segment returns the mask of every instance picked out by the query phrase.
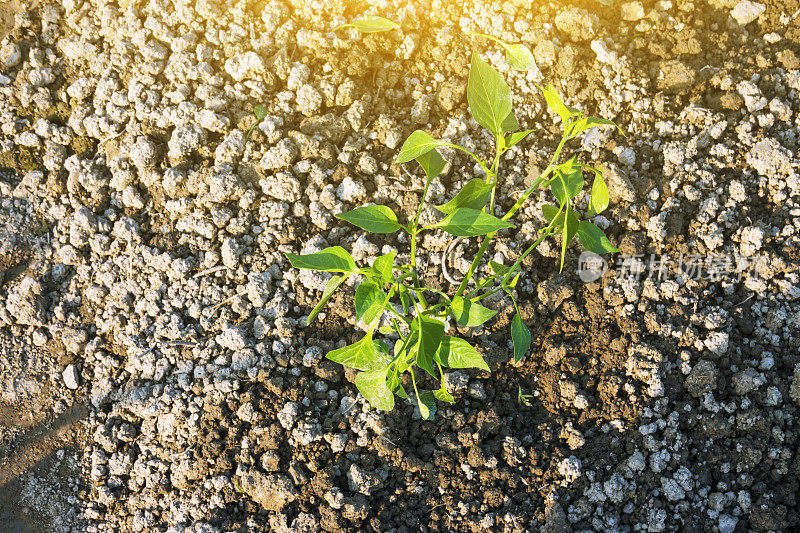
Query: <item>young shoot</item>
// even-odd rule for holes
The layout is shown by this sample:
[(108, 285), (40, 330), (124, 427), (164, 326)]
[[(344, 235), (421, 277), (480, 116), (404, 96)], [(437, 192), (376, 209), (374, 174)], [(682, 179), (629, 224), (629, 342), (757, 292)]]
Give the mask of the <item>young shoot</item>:
[[(600, 228), (587, 219), (607, 209), (610, 196), (601, 169), (577, 162), (577, 156), (564, 155), (567, 143), (594, 126), (617, 126), (609, 120), (589, 116), (565, 104), (551, 84), (540, 88), (547, 104), (562, 123), (562, 136), (545, 169), (502, 215), (497, 214), (496, 194), (502, 177), (500, 167), (503, 155), (534, 131), (521, 129), (512, 109), (512, 92), (502, 76), (476, 54), (472, 56), (467, 89), (468, 104), (474, 120), (493, 135), (495, 147), (487, 160), (461, 146), (437, 139), (422, 130), (412, 132), (396, 157), (396, 164), (417, 163), (426, 179), (418, 209), (404, 221), (386, 205), (366, 205), (336, 216), (364, 231), (381, 234), (405, 233), (409, 244), (409, 263), (398, 263), (395, 251), (375, 258), (369, 266), (360, 266), (344, 248), (335, 246), (307, 255), (286, 254), (294, 267), (333, 273), (321, 298), (307, 319), (311, 323), (343, 282), (354, 276), (360, 281), (355, 292), (355, 318), (366, 324), (367, 332), (359, 341), (328, 353), (326, 358), (359, 371), (354, 383), (372, 407), (389, 412), (395, 406), (395, 396), (415, 402), (424, 419), (432, 418), (437, 400), (449, 403), (455, 401), (444, 385), (444, 369), (490, 369), (478, 350), (464, 339), (453, 335), (453, 322), (468, 329), (484, 325), (498, 313), (482, 304), (487, 297), (502, 292), (509, 296), (515, 311), (510, 327), (514, 362), (519, 362), (531, 348), (531, 335), (519, 311), (515, 290), (522, 271), (522, 261), (547, 238), (560, 239), (560, 266), (562, 270), (567, 247), (576, 235), (586, 249), (599, 254), (618, 252)], [(423, 233), (442, 231), (459, 238), (477, 238), (480, 244), (467, 273), (456, 289), (448, 292), (424, 285), (417, 261), (417, 247)], [(486, 273), (478, 268), (495, 236), (503, 230), (514, 228), (514, 216), (540, 187), (550, 191), (553, 203), (543, 206), (544, 225), (536, 239), (509, 266), (489, 261)], [(484, 170), (485, 178), (473, 178), (446, 203), (434, 207), (443, 215), (439, 221), (422, 227), (420, 217), (432, 181), (442, 173), (446, 163), (438, 149), (447, 147), (462, 151)], [(593, 175), (588, 210), (583, 214), (572, 205), (585, 186), (585, 170)]]
[(335, 31), (347, 27), (352, 27), (365, 34), (383, 32), (400, 28), (400, 25), (386, 18), (378, 16), (372, 16), (364, 19), (341, 25), (333, 29)]

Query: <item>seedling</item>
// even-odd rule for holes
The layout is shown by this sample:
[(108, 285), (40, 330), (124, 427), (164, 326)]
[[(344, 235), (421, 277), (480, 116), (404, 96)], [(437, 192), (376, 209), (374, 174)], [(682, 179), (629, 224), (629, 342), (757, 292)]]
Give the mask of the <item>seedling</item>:
[[(616, 124), (608, 120), (588, 116), (565, 104), (551, 84), (541, 88), (548, 107), (560, 117), (563, 135), (548, 165), (505, 214), (496, 217), (496, 192), (499, 184), (501, 156), (534, 131), (521, 130), (513, 112), (511, 92), (503, 77), (474, 53), (471, 62), (467, 91), (469, 109), (477, 123), (491, 132), (495, 142), (493, 159), (485, 160), (464, 147), (438, 140), (422, 130), (414, 131), (405, 142), (396, 159), (397, 165), (416, 161), (427, 178), (417, 211), (404, 224), (390, 207), (383, 205), (366, 205), (336, 216), (366, 231), (379, 234), (407, 233), (410, 243), (409, 263), (398, 263), (395, 251), (378, 257), (368, 266), (359, 266), (345, 249), (336, 245), (308, 255), (286, 254), (293, 267), (333, 273), (321, 298), (307, 319), (310, 324), (344, 282), (355, 275), (361, 280), (355, 292), (355, 317), (366, 325), (367, 333), (358, 342), (329, 352), (326, 358), (359, 371), (354, 383), (373, 408), (388, 411), (393, 409), (396, 396), (414, 399), (424, 419), (432, 418), (438, 400), (449, 403), (455, 401), (444, 385), (444, 369), (476, 368), (489, 372), (489, 367), (478, 351), (464, 339), (452, 335), (451, 322), (467, 328), (481, 326), (498, 313), (480, 303), (495, 293), (507, 293), (516, 310), (510, 326), (515, 363), (520, 361), (531, 347), (531, 334), (521, 317), (515, 295), (523, 260), (544, 240), (553, 236), (561, 239), (560, 264), (562, 270), (567, 247), (576, 234), (585, 248), (596, 253), (618, 252), (600, 229), (588, 220), (580, 220), (572, 204), (584, 187), (584, 169), (594, 173), (587, 216), (602, 212), (609, 204), (609, 194), (600, 169), (579, 163), (576, 156), (561, 160), (565, 144), (593, 126)], [(421, 234), (431, 231), (443, 231), (457, 237), (482, 239), (465, 277), (455, 291), (447, 292), (423, 285), (417, 263), (417, 244)], [(545, 224), (538, 237), (510, 266), (488, 261), (488, 270), (478, 270), (493, 237), (503, 230), (514, 228), (511, 219), (539, 187), (549, 188), (556, 204), (543, 206)], [(420, 227), (420, 217), (432, 181), (443, 172), (446, 163), (438, 148), (457, 148), (479, 163), (486, 177), (472, 179), (446, 203), (435, 207), (444, 215), (439, 222)], [(424, 390), (425, 373), (439, 386)], [(412, 390), (405, 390), (409, 380)]]
[(347, 27), (352, 27), (365, 34), (388, 31), (399, 28), (400, 25), (386, 18), (378, 16), (373, 16), (357, 21), (341, 25), (335, 28), (334, 31)]
[(517, 401), (518, 405), (530, 406), (533, 395), (529, 394), (524, 394), (521, 385), (518, 385), (517, 397)]
[(475, 37), (487, 39), (495, 42), (501, 45), (505, 51), (506, 60), (510, 67), (516, 70), (525, 71), (537, 69), (533, 55), (529, 48), (523, 44), (509, 44), (497, 38), (488, 35), (467, 31), (468, 34)]
[(252, 132), (264, 119), (268, 115), (267, 110), (264, 106), (259, 104), (254, 107), (253, 113), (256, 119), (256, 120), (253, 124), (248, 130), (245, 137), (245, 144), (249, 137)]

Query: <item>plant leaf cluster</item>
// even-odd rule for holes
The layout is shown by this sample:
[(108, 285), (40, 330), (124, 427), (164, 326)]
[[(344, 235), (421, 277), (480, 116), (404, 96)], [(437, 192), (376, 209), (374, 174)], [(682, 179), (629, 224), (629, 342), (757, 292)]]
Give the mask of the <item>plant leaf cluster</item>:
[[(512, 91), (501, 75), (476, 54), (472, 55), (466, 94), (473, 119), (492, 134), (496, 142), (493, 157), (485, 160), (463, 147), (436, 138), (419, 129), (406, 139), (396, 158), (397, 165), (415, 161), (425, 176), (425, 186), (417, 212), (405, 220), (386, 205), (363, 205), (336, 217), (372, 234), (404, 233), (410, 242), (410, 262), (398, 263), (395, 251), (375, 258), (370, 265), (360, 267), (347, 251), (337, 245), (308, 255), (286, 254), (293, 267), (333, 273), (318, 305), (309, 313), (309, 322), (315, 319), (337, 289), (350, 277), (356, 276), (360, 281), (355, 291), (355, 317), (366, 325), (367, 332), (358, 342), (330, 351), (326, 358), (359, 371), (354, 381), (358, 389), (374, 409), (393, 410), (396, 396), (415, 402), (425, 420), (434, 415), (437, 401), (452, 403), (454, 399), (444, 386), (444, 368), (490, 370), (481, 353), (466, 340), (455, 335), (453, 325), (469, 328), (483, 326), (498, 313), (480, 302), (499, 291), (509, 295), (515, 311), (510, 326), (514, 362), (520, 362), (531, 348), (532, 336), (519, 311), (515, 291), (521, 272), (521, 261), (548, 237), (560, 240), (560, 264), (562, 269), (567, 247), (576, 235), (585, 248), (598, 254), (618, 251), (599, 227), (587, 219), (607, 209), (610, 196), (601, 169), (579, 163), (576, 157), (561, 157), (566, 143), (594, 126), (616, 125), (608, 120), (584, 115), (581, 111), (566, 105), (552, 85), (540, 87), (548, 107), (559, 117), (564, 133), (546, 169), (503, 216), (496, 216), (495, 198), (500, 176), (499, 167), (503, 154), (534, 132), (521, 129), (513, 112)], [(440, 230), (458, 238), (478, 238), (481, 243), (466, 275), (456, 291), (447, 292), (422, 285), (416, 261), (416, 247), (421, 233)], [(541, 209), (547, 224), (536, 239), (510, 266), (490, 261), (484, 276), (477, 270), (493, 237), (500, 231), (513, 229), (512, 217), (538, 187), (548, 188), (554, 201)], [(486, 179), (472, 178), (445, 203), (434, 207), (442, 214), (441, 219), (425, 227), (418, 224), (431, 182), (443, 172), (446, 164), (439, 148), (456, 148), (474, 159), (485, 172)], [(510, 45), (491, 37), (475, 34), (498, 42), (505, 48), (509, 65), (521, 69), (534, 63), (529, 50), (523, 45)], [(573, 205), (586, 186), (585, 172), (591, 173), (591, 188), (585, 219)], [(393, 29), (380, 17), (351, 25), (363, 32)]]

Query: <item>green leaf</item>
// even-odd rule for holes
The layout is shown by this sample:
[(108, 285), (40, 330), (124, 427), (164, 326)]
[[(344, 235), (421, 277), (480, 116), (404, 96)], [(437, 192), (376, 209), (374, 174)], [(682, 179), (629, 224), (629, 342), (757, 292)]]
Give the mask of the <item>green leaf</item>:
[(396, 370), (401, 374), (403, 373), (411, 367), (413, 363), (405, 360), (400, 360), (395, 363)]
[(516, 132), (520, 126), (512, 110), (506, 117), (503, 121), (501, 125), (502, 131), (503, 134), (511, 132)]
[(340, 29), (346, 27), (353, 27), (363, 33), (373, 33), (389, 31), (391, 30), (400, 28), (400, 25), (386, 18), (378, 16), (372, 16), (361, 20), (346, 24), (343, 24), (335, 28), (334, 31), (338, 31)]
[(383, 368), (377, 370), (358, 373), (355, 378), (355, 383), (359, 391), (369, 403), (371, 407), (385, 411), (391, 411), (394, 407), (394, 394), (387, 385), (387, 368)]
[(300, 255), (289, 253), (285, 254), (294, 268), (322, 271), (341, 272), (353, 272), (357, 270), (355, 262), (350, 254), (344, 249), (338, 246), (334, 246), (312, 254)]
[(527, 46), (523, 44), (509, 44), (503, 43), (506, 53), (506, 60), (513, 69), (521, 71), (525, 71), (532, 70), (537, 68), (533, 54)]
[(391, 391), (399, 396), (404, 399), (409, 398), (403, 386), (399, 375), (397, 369), (395, 369), (390, 373), (387, 381), (387, 385)]
[(525, 131), (516, 132), (511, 134), (506, 138), (505, 143), (507, 148), (511, 148), (520, 142), (535, 130), (523, 130)]
[(507, 228), (513, 228), (513, 225), (483, 211), (469, 208), (460, 208), (447, 215), (444, 219), (435, 225), (454, 236), (465, 237), (471, 237), (483, 235)]
[(435, 360), (444, 367), (448, 367), (453, 369), (476, 368), (488, 371), (490, 370), (484, 359), (475, 348), (463, 339), (456, 337), (448, 336), (444, 336), (435, 355)]
[(455, 400), (452, 395), (448, 392), (443, 383), (441, 388), (433, 392), (434, 397), (439, 400), (448, 403), (453, 404)]
[(386, 363), (385, 359), (378, 350), (372, 338), (372, 332), (369, 332), (360, 340), (353, 344), (328, 352), (326, 358), (343, 365), (357, 370), (370, 371), (384, 368)]
[(424, 391), (417, 398), (421, 415), (424, 420), (430, 420), (434, 417), (436, 410), (435, 395), (430, 391)]
[(523, 44), (509, 44), (498, 38), (483, 34), (468, 31), (467, 33), (471, 35), (488, 39), (497, 42), (505, 49), (506, 55), (506, 60), (513, 69), (525, 71), (535, 69), (536, 66), (533, 55), (528, 47)]
[(571, 172), (565, 172), (560, 169), (556, 169), (554, 178), (550, 182), (551, 191), (554, 195), (560, 204), (564, 204), (578, 195), (582, 190), (584, 183), (583, 175), (580, 167), (574, 167)]
[(497, 312), (460, 296), (456, 296), (452, 298), (451, 309), (453, 314), (460, 325), (468, 327), (475, 327), (481, 325), (495, 316)]
[(449, 214), (460, 208), (468, 208), (478, 210), (484, 209), (491, 196), (491, 192), (494, 187), (494, 184), (487, 184), (484, 180), (477, 178), (472, 178), (456, 195), (456, 196), (445, 204), (436, 207), (441, 213)]
[[(579, 223), (578, 219), (567, 202), (564, 208), (560, 210), (554, 206), (548, 205), (543, 205), (542, 208), (543, 213), (548, 222), (552, 224), (554, 228), (560, 228), (559, 231), (562, 237), (561, 258), (560, 268), (563, 269), (564, 260), (567, 246), (576, 234)], [(554, 222), (552, 220), (556, 217)]]
[(444, 323), (437, 319), (432, 318), (419, 315), (416, 320), (412, 323), (412, 328), (417, 329), (418, 336), (417, 345), (416, 363), (419, 367), (428, 372), (431, 376), (435, 377), (434, 356), (442, 340), (444, 329)]
[(408, 313), (408, 309), (411, 302), (409, 292), (407, 288), (403, 285), (401, 285), (398, 291), (398, 296), (400, 300), (404, 313)]
[(558, 215), (558, 220), (552, 225), (555, 227), (560, 227), (563, 223), (563, 209), (559, 214), (559, 208), (545, 203), (542, 207), (542, 212), (549, 224), (551, 223), (556, 215)]
[(370, 205), (356, 208), (348, 212), (337, 214), (335, 217), (346, 221), (360, 228), (370, 232), (382, 234), (387, 233), (392, 233), (402, 228), (394, 212), (386, 206), (380, 205)]
[(261, 122), (268, 114), (268, 112), (266, 108), (262, 105), (259, 104), (254, 107), (254, 115), (259, 122)]
[(489, 264), (494, 274), (501, 276), (505, 276), (511, 269), (511, 267), (498, 263), (494, 261), (490, 260)]
[(609, 192), (602, 176), (602, 168), (599, 169), (595, 169), (595, 176), (592, 187), (588, 210), (588, 215), (593, 216), (602, 212), (609, 206)]
[(432, 149), (420, 155), (415, 158), (418, 163), (422, 168), (426, 175), (428, 182), (439, 176), (446, 166), (446, 161), (436, 149)]
[(577, 228), (577, 234), (582, 245), (588, 250), (598, 254), (619, 252), (619, 250), (612, 244), (599, 227), (588, 221), (581, 221)]
[(310, 313), (306, 321), (307, 324), (312, 323), (330, 299), (334, 293), (345, 280), (345, 277), (341, 276), (333, 276), (327, 281), (326, 287), (320, 300)]
[(375, 343), (376, 348), (380, 353), (385, 354), (388, 358), (389, 356), (389, 348), (387, 344), (382, 340), (373, 340), (374, 345)]
[(415, 130), (407, 139), (404, 143), (396, 159), (397, 164), (404, 163), (418, 158), (436, 148), (445, 144), (444, 142), (436, 140), (427, 133), (421, 130)]
[(549, 84), (544, 87), (540, 86), (540, 90), (542, 91), (548, 106), (552, 111), (559, 115), (562, 121), (563, 127), (565, 131), (571, 117), (580, 115), (580, 111), (565, 105), (561, 97), (558, 93), (553, 85)]
[(394, 357), (396, 357), (400, 354), (400, 350), (404, 347), (405, 343), (403, 338), (399, 338), (395, 343), (393, 351)]
[(517, 363), (523, 358), (530, 348), (531, 344), (531, 334), (527, 327), (522, 320), (519, 314), (516, 314), (513, 319), (511, 325), (511, 332), (514, 348), (514, 362)]
[(467, 90), (467, 95), (471, 113), (478, 124), (496, 134), (500, 134), (503, 130), (503, 123), (511, 111), (512, 107), (511, 92), (509, 87), (500, 74), (493, 69), (475, 53), (472, 57)]
[(621, 128), (614, 121), (596, 117), (583, 117), (578, 120), (570, 127), (568, 132), (571, 137), (574, 137), (582, 133), (588, 129), (595, 126), (615, 126), (623, 136), (627, 138), (627, 136)]
[(501, 276), (504, 276), (510, 269), (510, 267), (494, 261), (490, 259), (489, 264), (494, 274)]
[(393, 278), (393, 267), (396, 254), (394, 250), (386, 254), (382, 255), (376, 258), (371, 266), (371, 269), (379, 281), (383, 283), (390, 283)]
[(359, 320), (363, 317), (365, 323), (369, 325), (383, 311), (388, 300), (388, 295), (375, 283), (371, 281), (364, 281), (357, 287), (355, 295), (355, 301), (356, 319)]
[(568, 216), (566, 208), (559, 213), (559, 209), (546, 203), (542, 208), (543, 213), (549, 224), (553, 219), (556, 214), (558, 215), (554, 224), (553, 225), (554, 228), (561, 228), (562, 235), (563, 233), (564, 221), (566, 215), (567, 219), (569, 232), (568, 234), (569, 238), (567, 242), (569, 243), (577, 230), (579, 222), (573, 211), (570, 208)]

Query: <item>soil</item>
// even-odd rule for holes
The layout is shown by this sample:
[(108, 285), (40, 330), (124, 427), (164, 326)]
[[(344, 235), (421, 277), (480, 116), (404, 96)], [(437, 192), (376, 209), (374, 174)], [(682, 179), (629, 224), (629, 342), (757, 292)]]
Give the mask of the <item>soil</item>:
[[(743, 26), (733, 19), (735, 1), (468, 3), (457, 14), (447, 4), (391, 3), (380, 14), (401, 22), (403, 30), (364, 36), (331, 29), (374, 8), (363, 2), (100, 2), (44, 3), (21, 10), (16, 2), (0, 2), (0, 438), (0, 531), (710, 531), (794, 531), (799, 527), (797, 418), (800, 414), (800, 247), (800, 1), (766, 0), (762, 14)], [(471, 50), (484, 54), (510, 82), (521, 127), (536, 131), (507, 156), (497, 202), (505, 210), (546, 163), (560, 133), (534, 82), (553, 83), (571, 105), (618, 122), (628, 135), (595, 136), (572, 147), (585, 163), (604, 163), (613, 203), (602, 215), (606, 233), (621, 251), (602, 278), (585, 284), (577, 274), (581, 245), (573, 244), (559, 273), (556, 240), (528, 258), (515, 296), (534, 343), (523, 362), (511, 362), (509, 300), (494, 301), (500, 313), (481, 330), (452, 330), (477, 345), (491, 371), (461, 370), (446, 378), (456, 401), (425, 422), (412, 402), (399, 401), (389, 414), (372, 410), (353, 385), (355, 373), (321, 356), (364, 335), (352, 317), (354, 286), (343, 286), (314, 325), (303, 324), (326, 280), (297, 273), (281, 254), (329, 245), (345, 246), (363, 263), (392, 248), (407, 253), (403, 239), (360, 234), (331, 215), (367, 202), (387, 204), (404, 218), (415, 212), (423, 182), (391, 164), (403, 139), (417, 127), (485, 153), (489, 140), (469, 118), (465, 91)], [(684, 259), (693, 255), (759, 258), (761, 266), (738, 279), (688, 276), (684, 264), (661, 278), (625, 279), (621, 257)], [(495, 251), (509, 262), (536, 237), (544, 192), (515, 218), (516, 229), (503, 233)], [(470, 38), (462, 29), (480, 29), (532, 49), (542, 76), (509, 71), (496, 46)], [(449, 165), (429, 199), (441, 204), (472, 176), (472, 165), (460, 153), (447, 154)], [(448, 239), (439, 234), (420, 243), (426, 283), (453, 292), (438, 263)], [(256, 104), (264, 104), (270, 116), (243, 142)], [(476, 246), (469, 242), (457, 252), (467, 258)]]

